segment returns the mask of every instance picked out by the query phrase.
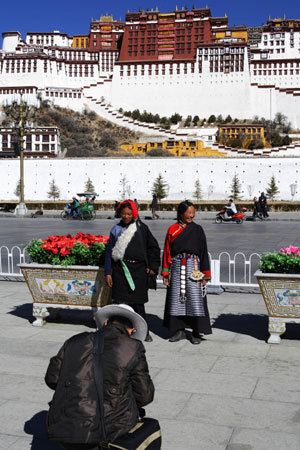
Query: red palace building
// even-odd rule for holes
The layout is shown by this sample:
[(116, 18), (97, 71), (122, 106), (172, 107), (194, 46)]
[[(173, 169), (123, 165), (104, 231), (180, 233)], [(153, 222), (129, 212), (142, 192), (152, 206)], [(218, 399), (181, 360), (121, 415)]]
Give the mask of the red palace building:
[(114, 20), (112, 16), (105, 15), (107, 16), (101, 16), (99, 20), (92, 20), (90, 26), (89, 42), (88, 51), (99, 53), (99, 58), (102, 72), (113, 72), (113, 67), (118, 58), (125, 26), (125, 22)]
[(197, 45), (205, 43), (209, 43), (213, 41), (212, 26), (228, 26), (228, 22), (227, 18), (220, 18), (220, 23), (218, 23), (219, 18), (212, 18), (210, 8), (205, 8), (188, 10), (183, 8), (183, 9), (168, 13), (161, 13), (157, 10), (137, 12), (127, 12), (125, 20), (125, 26), (121, 49), (120, 51), (119, 62), (153, 61), (176, 60), (195, 60)]

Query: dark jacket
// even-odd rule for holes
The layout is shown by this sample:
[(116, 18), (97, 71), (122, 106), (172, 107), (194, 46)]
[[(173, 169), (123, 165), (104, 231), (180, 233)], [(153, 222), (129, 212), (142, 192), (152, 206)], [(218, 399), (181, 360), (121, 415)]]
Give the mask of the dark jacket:
[(143, 304), (148, 302), (148, 279), (147, 268), (151, 269), (158, 274), (160, 263), (160, 249), (157, 241), (149, 229), (147, 225), (140, 221), (137, 221), (137, 230), (131, 240), (126, 249), (124, 256), (124, 260), (129, 270), (135, 285), (135, 289), (131, 290), (121, 265), (120, 261), (114, 262), (111, 257), (112, 251), (117, 239), (114, 234), (117, 227), (127, 227), (122, 221), (111, 229), (109, 244), (106, 249), (105, 264), (105, 274), (112, 273), (113, 284), (112, 291), (112, 298), (115, 303), (137, 304)]
[[(103, 440), (101, 433), (99, 406), (93, 370), (93, 345), (95, 333), (86, 332), (74, 336), (65, 342), (57, 355), (51, 359), (45, 378), (46, 384), (55, 391), (50, 407), (47, 422), (47, 432), (49, 440), (67, 443), (98, 443)], [(138, 408), (146, 405), (153, 400), (154, 392), (154, 387), (150, 377), (143, 344), (137, 340), (130, 338), (125, 328), (120, 325), (108, 325), (104, 331), (104, 349), (102, 357), (104, 385), (104, 410), (106, 434), (109, 442), (126, 433), (138, 422)]]

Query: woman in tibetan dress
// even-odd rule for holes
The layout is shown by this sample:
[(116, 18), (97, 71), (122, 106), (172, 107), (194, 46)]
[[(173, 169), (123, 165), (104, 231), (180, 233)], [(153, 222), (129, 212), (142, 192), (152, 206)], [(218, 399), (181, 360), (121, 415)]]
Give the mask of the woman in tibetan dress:
[[(159, 269), (160, 263), (160, 249), (156, 240), (146, 225), (138, 219), (138, 211), (136, 205), (133, 201), (127, 200), (119, 204), (118, 208), (121, 216), (121, 221), (112, 228), (110, 232), (110, 236), (106, 251), (105, 264), (105, 276), (107, 284), (112, 288), (112, 303), (124, 303), (129, 305), (140, 315), (145, 316), (145, 309), (144, 305), (148, 300), (149, 275), (153, 277), (154, 281)], [(152, 339), (149, 332), (145, 341), (151, 341)]]
[(179, 204), (177, 211), (177, 223), (169, 227), (166, 236), (164, 249), (162, 275), (164, 283), (167, 287), (167, 293), (164, 318), (164, 325), (167, 326), (172, 335), (169, 341), (176, 342), (186, 337), (185, 329), (188, 328), (192, 329), (191, 343), (198, 344), (201, 342), (201, 334), (212, 334), (210, 320), (207, 304), (206, 289), (206, 284), (210, 277), (210, 266), (205, 233), (200, 225), (194, 223), (195, 209), (194, 205), (190, 201), (185, 201)]

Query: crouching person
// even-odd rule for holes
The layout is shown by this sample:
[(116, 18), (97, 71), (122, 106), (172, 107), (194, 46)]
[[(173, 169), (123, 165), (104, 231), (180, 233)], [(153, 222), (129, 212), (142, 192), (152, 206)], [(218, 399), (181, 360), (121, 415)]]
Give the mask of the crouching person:
[(140, 408), (152, 402), (154, 395), (154, 387), (150, 377), (143, 344), (147, 331), (147, 323), (129, 305), (107, 305), (94, 314), (98, 331), (78, 334), (66, 341), (56, 356), (51, 358), (45, 377), (46, 384), (55, 391), (50, 407), (47, 419), (47, 435), (49, 440), (57, 442), (66, 450), (98, 450), (108, 448), (136, 449), (144, 442), (144, 448), (161, 449), (161, 435), (158, 422), (154, 419), (140, 419)]

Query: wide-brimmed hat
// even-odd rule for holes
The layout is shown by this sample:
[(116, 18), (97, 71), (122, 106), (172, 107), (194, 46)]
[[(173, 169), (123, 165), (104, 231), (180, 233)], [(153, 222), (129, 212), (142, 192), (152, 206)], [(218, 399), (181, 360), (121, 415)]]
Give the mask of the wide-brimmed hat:
[(132, 338), (144, 341), (146, 337), (148, 328), (145, 320), (138, 314), (133, 310), (133, 308), (126, 304), (114, 304), (112, 305), (108, 305), (101, 308), (97, 311), (94, 317), (98, 328), (101, 329), (104, 325), (105, 321), (109, 319), (114, 316), (120, 316), (129, 319), (136, 331), (136, 332), (131, 335)]

